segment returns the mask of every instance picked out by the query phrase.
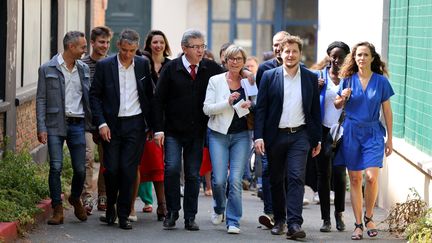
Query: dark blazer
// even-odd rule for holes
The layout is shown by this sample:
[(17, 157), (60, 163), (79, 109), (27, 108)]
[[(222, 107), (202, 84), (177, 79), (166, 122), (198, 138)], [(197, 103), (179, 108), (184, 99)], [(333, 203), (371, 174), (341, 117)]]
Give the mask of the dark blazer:
[[(283, 66), (265, 71), (261, 80), (261, 85), (258, 93), (257, 102), (255, 109), (255, 128), (254, 135), (255, 139), (263, 138), (266, 147), (270, 147), (275, 140), (278, 132), (278, 126), (280, 121), (283, 105), (284, 87)], [(301, 70), (301, 83), (303, 110), (305, 117), (306, 126), (310, 139), (310, 145), (315, 148), (320, 140), (321, 142), (321, 121), (319, 96), (317, 75), (302, 66), (300, 66)]]
[[(117, 124), (120, 102), (119, 75), (117, 55), (114, 55), (97, 62), (95, 71), (94, 80), (90, 89), (90, 102), (93, 118), (93, 124), (97, 127), (106, 122), (110, 129), (115, 128)], [(150, 129), (151, 123), (150, 125), (151, 100), (153, 96), (152, 79), (151, 81), (150, 66), (148, 60), (144, 59), (143, 57), (135, 56), (134, 59), (135, 66), (134, 67), (140, 106), (144, 116), (143, 125)]]
[(272, 59), (266, 61), (260, 64), (257, 71), (256, 78), (257, 87), (259, 88), (263, 74), (266, 71), (277, 67), (281, 65), (277, 62), (276, 58), (272, 58)]
[(199, 65), (195, 81), (191, 79), (190, 74), (184, 66), (182, 60), (181, 56), (169, 62), (162, 68), (156, 89), (154, 103), (154, 132), (159, 132), (163, 131), (166, 135), (179, 137), (196, 138), (204, 136), (207, 126), (208, 117), (203, 112), (203, 105), (209, 78), (215, 75), (223, 72), (223, 70), (216, 62), (206, 59), (202, 59)]
[[(38, 79), (36, 101), (37, 133), (46, 132), (50, 135), (66, 136), (67, 132), (65, 114), (65, 80), (60, 65), (57, 60), (58, 54), (49, 61), (41, 66), (38, 71)], [(89, 129), (91, 124), (90, 119), (90, 112), (89, 95), (90, 79), (89, 68), (86, 64), (79, 60), (76, 60), (75, 66), (76, 65), (81, 83), (82, 89), (82, 102), (86, 120), (86, 129)]]

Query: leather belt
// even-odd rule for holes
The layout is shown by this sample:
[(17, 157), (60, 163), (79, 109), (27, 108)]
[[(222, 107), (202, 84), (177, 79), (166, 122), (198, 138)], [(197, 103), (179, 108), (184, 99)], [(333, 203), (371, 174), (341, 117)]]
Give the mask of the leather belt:
[(297, 127), (293, 127), (279, 128), (280, 133), (281, 132), (285, 132), (291, 134), (297, 133), (299, 131), (303, 130), (305, 127), (305, 125), (302, 125)]
[(66, 121), (69, 123), (75, 124), (78, 123), (82, 122), (84, 119), (85, 118), (79, 117), (66, 117)]

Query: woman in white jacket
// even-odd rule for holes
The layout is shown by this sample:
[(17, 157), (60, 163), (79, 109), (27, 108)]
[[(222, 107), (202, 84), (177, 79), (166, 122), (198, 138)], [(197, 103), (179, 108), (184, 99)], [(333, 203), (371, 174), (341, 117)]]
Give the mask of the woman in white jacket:
[[(228, 71), (210, 78), (204, 103), (204, 113), (210, 117), (208, 124), (210, 130), (209, 135), (209, 149), (211, 158), (213, 175), (212, 182), (214, 205), (214, 212), (212, 215), (212, 223), (216, 225), (222, 223), (226, 210), (226, 223), (228, 233), (236, 234), (240, 233), (240, 226), (239, 221), (242, 215), (242, 178), (250, 146), (250, 140), (248, 132), (246, 116), (239, 116), (234, 108), (235, 104), (241, 107), (237, 110), (245, 111), (251, 107), (251, 103), (242, 85), (242, 78), (240, 74), (246, 60), (246, 53), (240, 46), (231, 45), (226, 51), (225, 57), (228, 69)], [(229, 183), (228, 199), (226, 193), (227, 178)], [(236, 103), (243, 102), (240, 106)]]

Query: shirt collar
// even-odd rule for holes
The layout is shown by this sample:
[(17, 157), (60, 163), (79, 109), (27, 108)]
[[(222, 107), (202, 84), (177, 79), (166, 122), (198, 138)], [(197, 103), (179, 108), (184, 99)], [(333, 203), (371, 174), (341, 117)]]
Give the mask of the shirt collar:
[[(187, 70), (190, 69), (190, 65), (191, 65), (189, 61), (187, 59), (183, 53), (182, 58), (182, 62), (184, 66)], [(199, 66), (199, 62), (196, 66), (196, 71)]]
[[(67, 70), (68, 70), (67, 65), (63, 57), (63, 53), (60, 53), (57, 57), (57, 62), (58, 62), (60, 66), (62, 66)], [(77, 67), (76, 68), (76, 63), (75, 61), (72, 71), (74, 71)]]
[[(127, 68), (123, 66), (119, 58), (119, 56), (117, 53), (118, 68), (120, 69), (121, 68), (125, 69)], [(133, 69), (135, 65), (134, 60), (133, 58), (132, 61), (131, 66), (128, 67), (131, 67), (132, 65)]]
[(282, 66), (283, 72), (284, 77), (287, 77), (293, 79), (297, 77), (298, 76), (300, 76), (300, 65), (299, 65), (296, 73), (294, 77), (291, 77), (286, 70), (286, 68), (284, 65)]

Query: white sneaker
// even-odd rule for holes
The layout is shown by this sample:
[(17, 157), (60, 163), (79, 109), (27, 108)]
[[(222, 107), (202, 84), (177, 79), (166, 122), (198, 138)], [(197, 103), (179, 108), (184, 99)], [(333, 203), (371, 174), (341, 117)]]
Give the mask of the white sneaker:
[(240, 228), (239, 228), (235, 226), (229, 226), (227, 230), (227, 233), (230, 234), (239, 234), (240, 232)]
[(183, 197), (184, 195), (184, 187), (182, 184), (180, 187), (180, 196)]
[(132, 222), (137, 222), (138, 220), (138, 219), (137, 215), (129, 215), (128, 219)]
[(313, 202), (317, 204), (321, 203), (320, 202), (320, 199), (318, 193), (319, 192), (315, 192), (313, 198)]
[(303, 206), (309, 205), (310, 203), (309, 199), (308, 199), (304, 197), (303, 200)]
[(330, 191), (330, 204), (334, 204), (335, 196), (335, 195), (334, 191)]
[(213, 224), (213, 225), (217, 225), (221, 224), (224, 220), (224, 214), (220, 214), (212, 213), (211, 220)]

